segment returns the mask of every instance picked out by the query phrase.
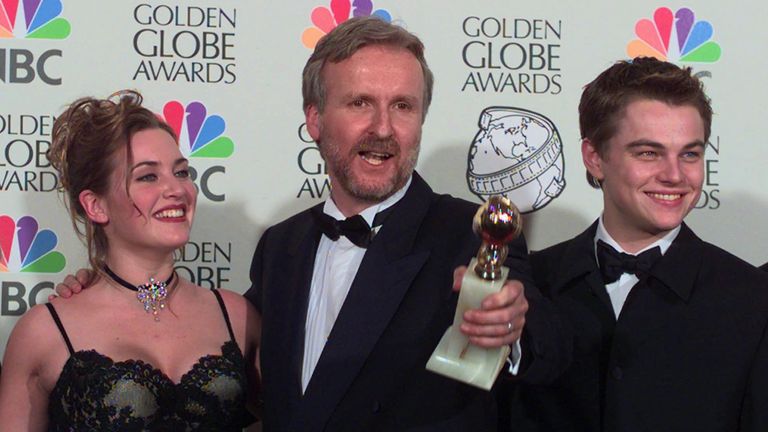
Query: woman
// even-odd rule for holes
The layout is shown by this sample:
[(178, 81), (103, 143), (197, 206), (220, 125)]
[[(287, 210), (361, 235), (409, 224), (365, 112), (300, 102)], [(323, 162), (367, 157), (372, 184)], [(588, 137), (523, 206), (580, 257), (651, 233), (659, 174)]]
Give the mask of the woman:
[(86, 98), (76, 101), (55, 121), (49, 159), (58, 172), (73, 224), (87, 246), (93, 278), (90, 288), (68, 300), (59, 299), (33, 308), (19, 320), (10, 337), (3, 362), (5, 366), (0, 384), (0, 430), (239, 430), (250, 421), (245, 404), (255, 396), (248, 390), (257, 388), (256, 351), (260, 326), (259, 314), (241, 295), (223, 290), (207, 290), (175, 274), (173, 252), (188, 241), (196, 203), (196, 190), (189, 176), (188, 161), (181, 155), (173, 129), (141, 105), (140, 94), (128, 90), (109, 100)]

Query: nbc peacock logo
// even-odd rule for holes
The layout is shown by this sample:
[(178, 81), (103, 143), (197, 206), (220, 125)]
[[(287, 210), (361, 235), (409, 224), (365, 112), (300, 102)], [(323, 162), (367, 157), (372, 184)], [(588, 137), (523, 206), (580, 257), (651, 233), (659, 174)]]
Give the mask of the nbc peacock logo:
[(313, 27), (306, 28), (301, 37), (303, 45), (309, 49), (314, 49), (319, 39), (332, 30), (337, 26), (351, 17), (371, 16), (375, 16), (387, 22), (391, 22), (392, 20), (390, 13), (383, 9), (373, 10), (373, 1), (369, 0), (331, 0), (329, 7), (319, 6), (313, 9), (311, 13), (311, 19)]
[(164, 104), (163, 115), (166, 121), (176, 133), (181, 143), (187, 142), (188, 146), (181, 146), (183, 155), (193, 158), (228, 158), (234, 153), (234, 144), (231, 138), (223, 135), (226, 128), (226, 122), (221, 116), (214, 114), (208, 115), (207, 108), (203, 103), (196, 101), (190, 103), (185, 106), (179, 101), (171, 101)]
[(6, 215), (0, 215), (0, 272), (43, 273), (57, 273), (62, 271), (66, 264), (66, 259), (62, 253), (55, 250), (59, 239), (51, 229), (39, 229), (38, 221), (33, 216), (24, 216), (16, 220)]
[(63, 9), (61, 0), (0, 0), (0, 38), (54, 39), (63, 39), (68, 37), (71, 31), (70, 23), (66, 19), (59, 17)]
[(693, 10), (683, 7), (674, 12), (666, 7), (660, 7), (654, 12), (652, 20), (647, 18), (640, 19), (635, 26), (635, 33), (638, 38), (630, 42), (627, 46), (627, 53), (632, 58), (640, 56), (654, 57), (663, 61), (675, 61), (691, 63), (709, 63), (716, 62), (721, 57), (721, 48), (719, 44), (711, 40), (714, 32), (712, 24), (704, 20), (697, 21)]

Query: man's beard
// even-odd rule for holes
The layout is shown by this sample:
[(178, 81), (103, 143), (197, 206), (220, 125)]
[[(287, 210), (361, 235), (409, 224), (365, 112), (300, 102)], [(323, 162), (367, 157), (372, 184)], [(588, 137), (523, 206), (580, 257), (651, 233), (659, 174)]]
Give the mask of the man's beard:
[(401, 147), (394, 138), (370, 138), (362, 139), (348, 154), (341, 154), (337, 146), (327, 139), (322, 139), (322, 143), (318, 142), (321, 154), (333, 176), (339, 184), (332, 185), (333, 188), (342, 188), (351, 196), (364, 202), (377, 203), (386, 199), (403, 187), (414, 171), (417, 162), (420, 146), (416, 145), (409, 153), (401, 156), (401, 163), (397, 167), (395, 174), (385, 182), (376, 184), (366, 184), (355, 178), (351, 165), (352, 161), (359, 156), (359, 152), (367, 152), (384, 153), (396, 157), (400, 155)]

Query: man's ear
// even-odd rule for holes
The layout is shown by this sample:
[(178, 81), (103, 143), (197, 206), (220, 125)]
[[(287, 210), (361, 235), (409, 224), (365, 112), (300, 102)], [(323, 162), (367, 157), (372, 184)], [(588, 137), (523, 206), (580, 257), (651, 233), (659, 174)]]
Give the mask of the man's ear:
[(602, 181), (604, 177), (602, 166), (603, 160), (593, 143), (587, 138), (582, 139), (581, 148), (583, 162), (590, 175), (598, 181)]
[(79, 201), (85, 212), (88, 219), (95, 223), (101, 224), (105, 224), (109, 221), (108, 212), (102, 197), (90, 190), (83, 190), (79, 195)]
[(316, 143), (320, 137), (320, 114), (318, 109), (316, 105), (309, 105), (305, 110), (305, 118), (307, 130), (310, 135)]

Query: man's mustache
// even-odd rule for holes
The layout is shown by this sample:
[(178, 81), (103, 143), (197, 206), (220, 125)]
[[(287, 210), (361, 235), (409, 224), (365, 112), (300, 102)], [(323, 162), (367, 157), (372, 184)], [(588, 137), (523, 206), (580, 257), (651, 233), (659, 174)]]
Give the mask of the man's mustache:
[(366, 138), (357, 143), (356, 150), (358, 152), (368, 152), (385, 153), (393, 155), (398, 154), (400, 150), (400, 146), (396, 140), (390, 137), (391, 138)]

